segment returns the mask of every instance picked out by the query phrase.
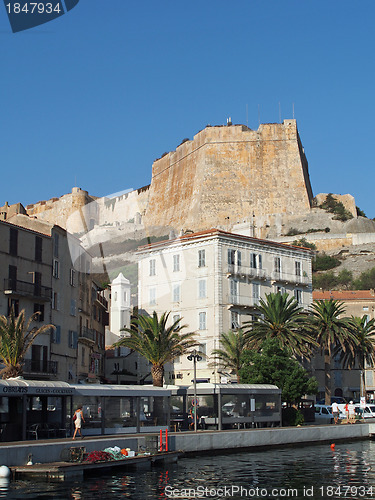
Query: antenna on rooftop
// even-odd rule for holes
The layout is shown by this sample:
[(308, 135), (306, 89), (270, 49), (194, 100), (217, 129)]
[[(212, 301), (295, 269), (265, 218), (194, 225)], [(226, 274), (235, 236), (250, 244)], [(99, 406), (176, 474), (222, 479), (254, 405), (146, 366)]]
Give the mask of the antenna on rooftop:
[(279, 100), (279, 123), (281, 123), (281, 104)]
[(292, 110), (293, 120), (295, 118), (294, 109), (294, 101), (292, 104)]
[(260, 106), (258, 103), (258, 123), (260, 126), (261, 121), (260, 123)]
[(246, 124), (248, 128), (248, 104), (246, 104)]

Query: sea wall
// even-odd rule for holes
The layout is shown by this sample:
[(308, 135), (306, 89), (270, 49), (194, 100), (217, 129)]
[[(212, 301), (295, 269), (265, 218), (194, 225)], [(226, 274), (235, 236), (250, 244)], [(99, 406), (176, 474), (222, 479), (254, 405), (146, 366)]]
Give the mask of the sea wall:
[[(299, 427), (275, 428), (221, 431), (178, 432), (169, 434), (169, 451), (183, 451), (187, 453), (203, 452), (208, 453), (233, 450), (250, 449), (263, 449), (270, 447), (289, 446), (314, 443), (333, 442), (343, 440), (370, 438), (375, 432), (375, 424), (362, 423), (353, 425), (315, 425)], [(33, 462), (46, 463), (61, 461), (61, 454), (63, 450), (73, 446), (85, 446), (87, 452), (102, 450), (107, 447), (116, 446), (123, 448), (130, 448), (136, 451), (141, 447), (150, 449), (150, 443), (155, 446), (158, 439), (158, 434), (140, 435), (127, 435), (88, 437), (83, 440), (73, 441), (69, 439), (22, 442), (12, 443), (1, 443), (0, 448), (0, 465), (14, 466), (27, 464), (29, 454), (32, 454)]]

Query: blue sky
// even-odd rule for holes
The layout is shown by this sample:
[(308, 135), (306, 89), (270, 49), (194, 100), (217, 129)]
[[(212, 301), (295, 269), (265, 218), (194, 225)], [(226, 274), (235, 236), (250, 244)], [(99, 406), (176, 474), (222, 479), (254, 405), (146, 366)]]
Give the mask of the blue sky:
[(374, 95), (375, 1), (319, 0), (206, 0), (184, 2), (177, 0), (80, 0), (79, 4), (67, 14), (45, 25), (15, 34), (11, 32), (5, 10), (0, 4), (0, 55), (1, 59), (0, 156), (1, 171), (0, 204), (20, 202), (27, 204), (68, 193), (75, 184), (99, 197), (124, 189), (141, 187), (150, 183), (152, 162), (209, 124), (224, 124), (229, 115), (234, 123), (248, 123), (250, 128), (258, 129), (258, 115), (263, 124), (293, 117), (293, 109), (307, 157), (314, 194), (321, 192), (350, 193), (370, 218), (374, 217), (372, 174), (374, 166), (375, 102)]

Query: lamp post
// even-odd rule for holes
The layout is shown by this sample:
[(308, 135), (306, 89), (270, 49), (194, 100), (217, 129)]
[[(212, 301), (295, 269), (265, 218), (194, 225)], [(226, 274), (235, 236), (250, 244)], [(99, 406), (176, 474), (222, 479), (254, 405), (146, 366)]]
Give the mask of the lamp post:
[(194, 432), (197, 432), (197, 407), (196, 380), (196, 363), (197, 361), (201, 361), (203, 359), (202, 356), (200, 356), (196, 350), (193, 350), (192, 353), (187, 356), (187, 359), (194, 362), (194, 375), (193, 379), (194, 391)]

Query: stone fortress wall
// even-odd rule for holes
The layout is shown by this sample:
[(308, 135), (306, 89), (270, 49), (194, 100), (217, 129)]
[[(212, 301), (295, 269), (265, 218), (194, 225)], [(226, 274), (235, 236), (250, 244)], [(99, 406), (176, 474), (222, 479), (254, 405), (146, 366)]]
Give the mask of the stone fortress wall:
[[(177, 235), (186, 230), (197, 231), (215, 228), (231, 231), (236, 229), (255, 237), (275, 239), (287, 235), (289, 228), (299, 228), (300, 234), (310, 229), (330, 226), (330, 233), (310, 234), (309, 240), (319, 240), (319, 247), (330, 248), (336, 246), (334, 234), (341, 234), (338, 238), (343, 245), (342, 233), (375, 233), (375, 222), (356, 217), (355, 200), (351, 195), (334, 195), (354, 215), (354, 219), (345, 223), (345, 227), (321, 209), (313, 208), (325, 200), (326, 194), (317, 195), (314, 200), (309, 178), (308, 165), (298, 132), (296, 120), (284, 120), (283, 123), (263, 124), (255, 131), (243, 125), (209, 126), (197, 133), (192, 140), (185, 141), (172, 151), (155, 161), (152, 167), (152, 177), (150, 185), (135, 190), (97, 199), (76, 186), (71, 193), (27, 206), (26, 211), (29, 216), (57, 224), (74, 233), (88, 233), (88, 246), (108, 240), (117, 241), (173, 233)], [(10, 211), (10, 207), (4, 206), (4, 211)], [(329, 239), (325, 245), (323, 239)]]
[(284, 120), (283, 124), (262, 124), (256, 132), (243, 125), (209, 126), (195, 135), (193, 140), (185, 142), (174, 150), (153, 163), (151, 185), (110, 198), (96, 198), (79, 188), (73, 188), (72, 193), (28, 206), (26, 210), (29, 215), (58, 224), (65, 228), (67, 219), (76, 211), (80, 213), (85, 206), (85, 224), (89, 230), (95, 225), (103, 226), (120, 225), (126, 223), (143, 224), (146, 228), (165, 233), (165, 228), (172, 228), (178, 232), (185, 228), (196, 231), (217, 227), (229, 229), (238, 222), (251, 221), (255, 217), (275, 217), (279, 215), (297, 214), (309, 212), (312, 201), (312, 192), (309, 179), (307, 162), (300, 141), (295, 120)]
[[(88, 194), (88, 192), (77, 187), (74, 187), (71, 193), (63, 195), (59, 198), (55, 198), (45, 201), (40, 201), (34, 204), (27, 205), (26, 210), (27, 215), (58, 225), (66, 229), (68, 218), (77, 211), (77, 215), (86, 207), (90, 205), (96, 198)], [(97, 214), (93, 213), (91, 215), (93, 219), (97, 220)], [(95, 204), (91, 207), (94, 208)]]
[(263, 124), (255, 132), (244, 125), (236, 125), (207, 127), (194, 136), (193, 140), (182, 143), (176, 150), (167, 154), (153, 164), (149, 198), (144, 220), (146, 226), (170, 226), (178, 230), (182, 228), (197, 231), (217, 227), (229, 229), (239, 222), (252, 221), (252, 214), (256, 217), (307, 213), (310, 209), (313, 197), (308, 172), (308, 165), (300, 141), (295, 120), (284, 120), (283, 124)]

